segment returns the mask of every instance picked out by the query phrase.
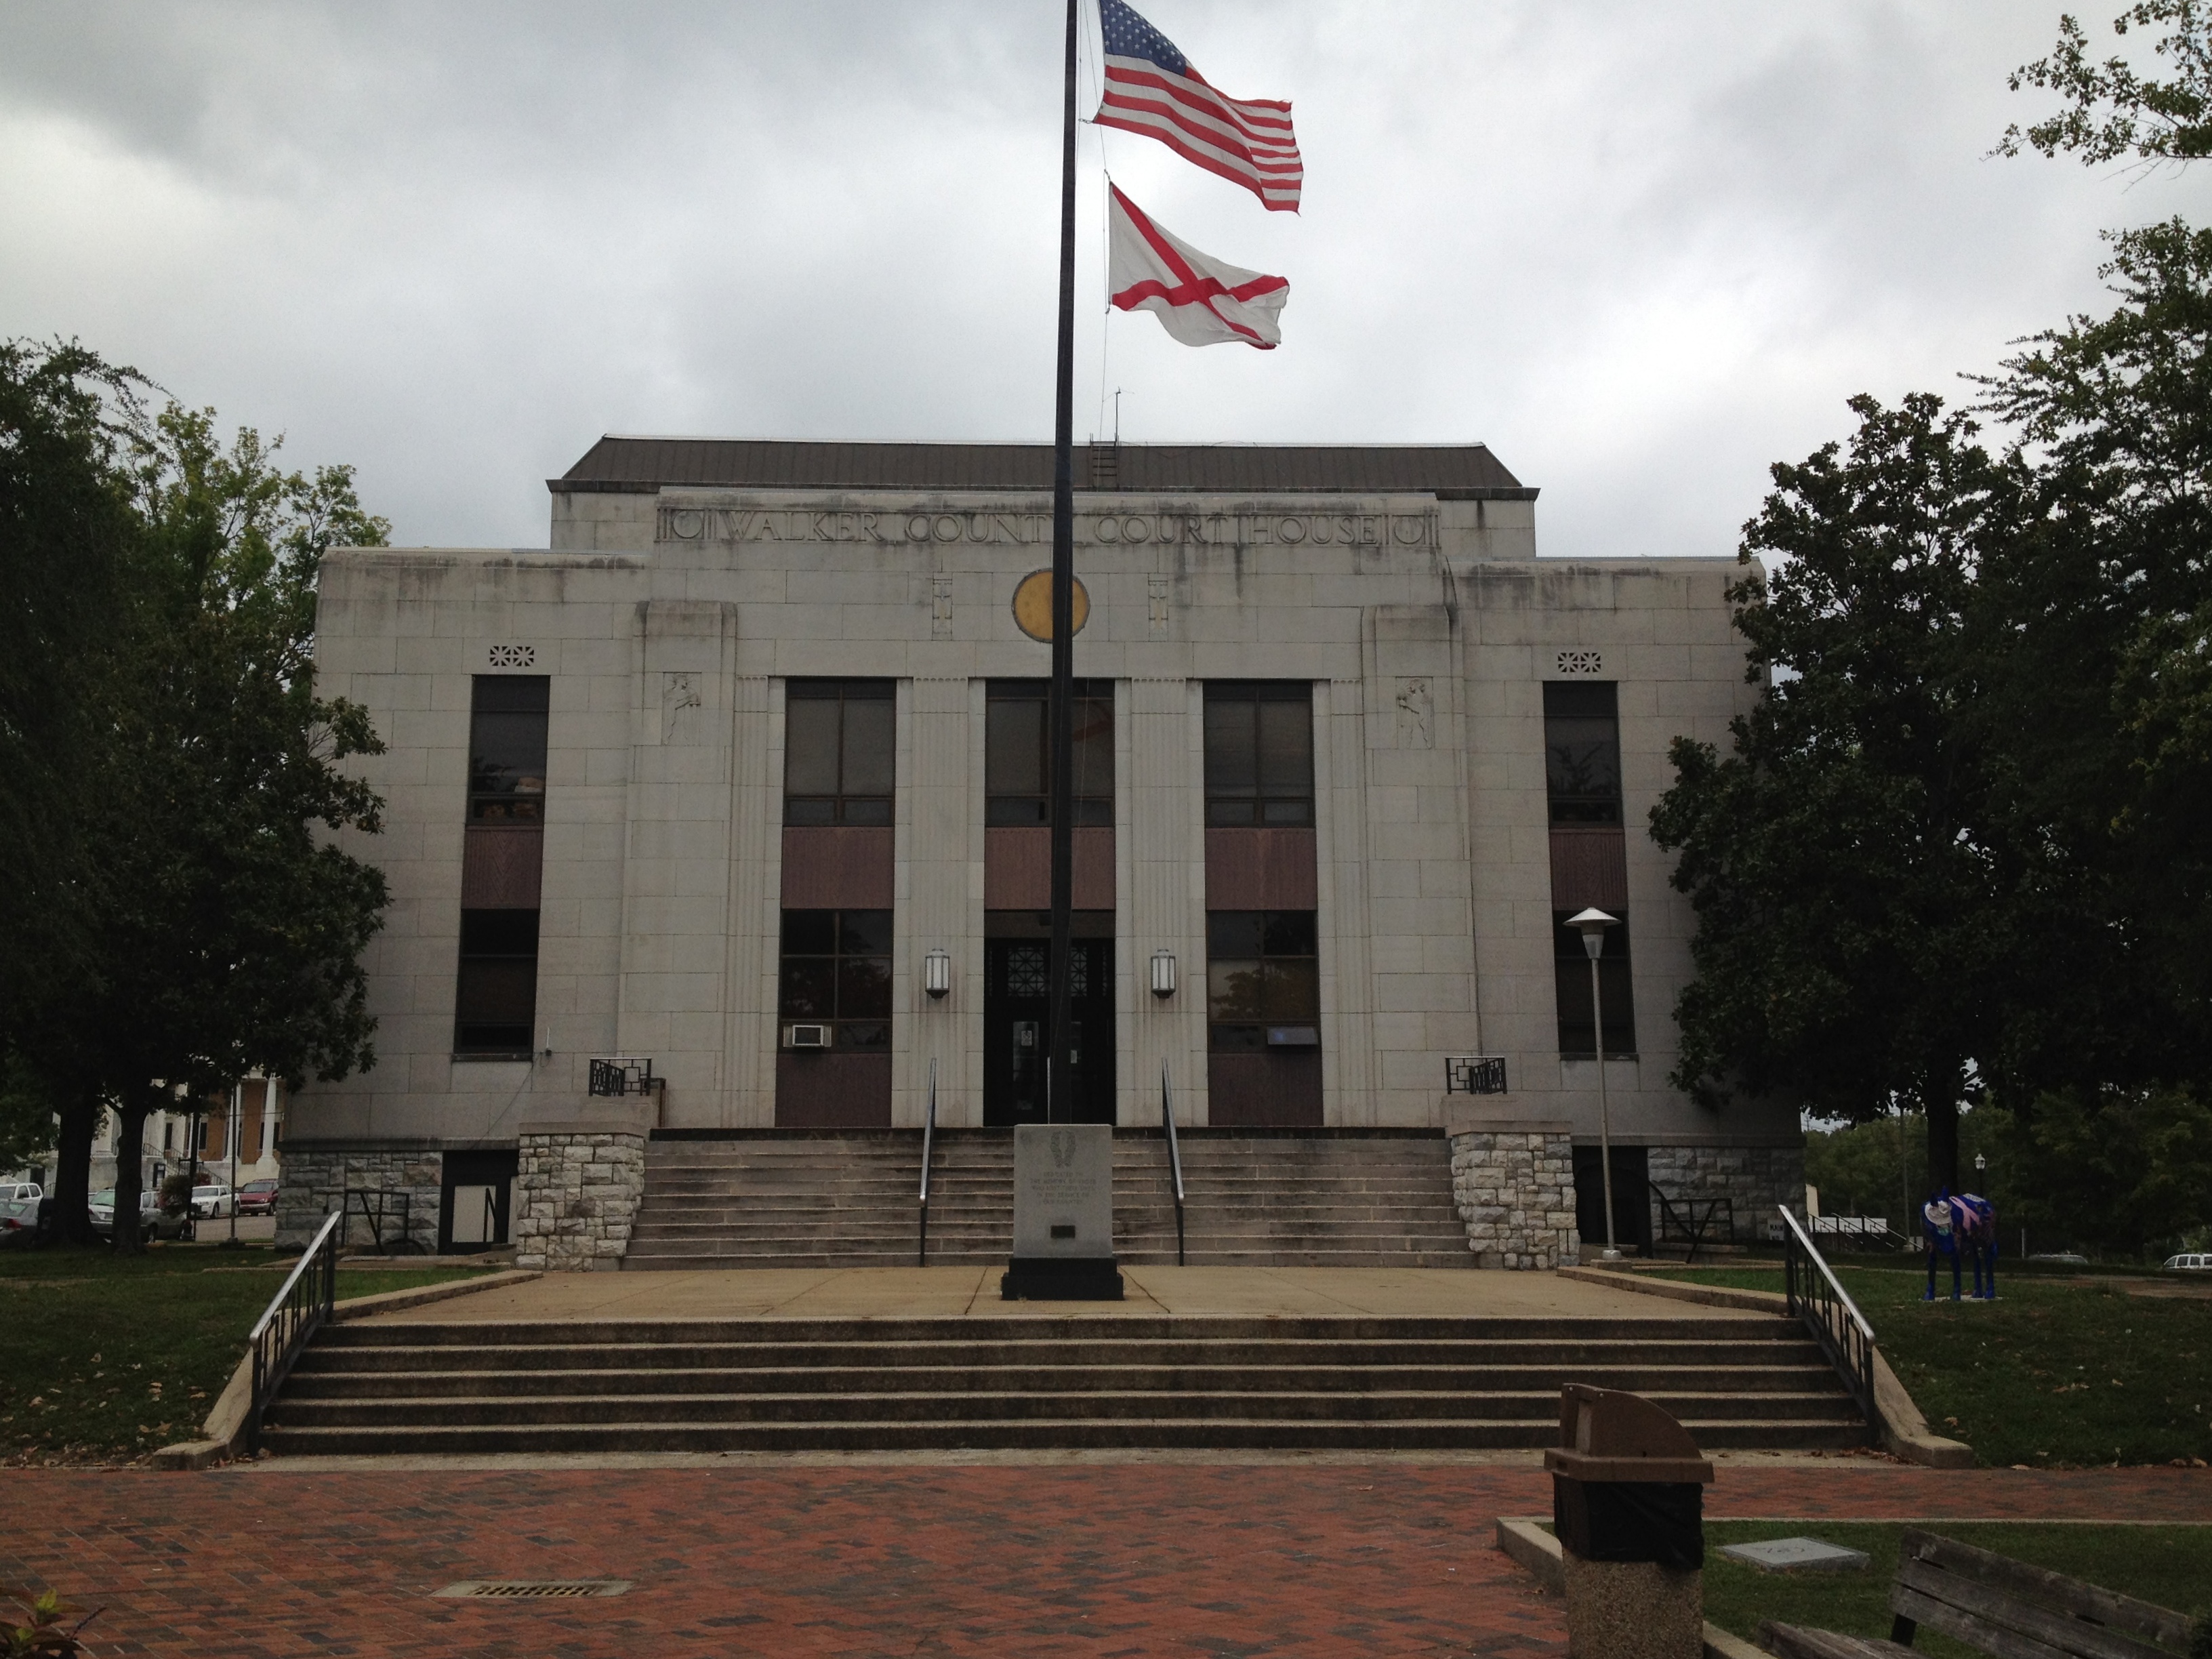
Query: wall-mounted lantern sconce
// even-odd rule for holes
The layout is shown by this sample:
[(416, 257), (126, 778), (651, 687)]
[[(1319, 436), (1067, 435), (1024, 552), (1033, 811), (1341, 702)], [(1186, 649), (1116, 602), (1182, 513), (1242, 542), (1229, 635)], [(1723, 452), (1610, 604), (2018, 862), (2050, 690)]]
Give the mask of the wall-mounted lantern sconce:
[(932, 999), (942, 999), (949, 993), (951, 984), (951, 961), (948, 952), (941, 949), (934, 949), (927, 953), (924, 958), (924, 989)]
[(1155, 996), (1164, 999), (1173, 995), (1176, 989), (1176, 960), (1173, 954), (1163, 949), (1155, 952), (1151, 959), (1150, 988)]

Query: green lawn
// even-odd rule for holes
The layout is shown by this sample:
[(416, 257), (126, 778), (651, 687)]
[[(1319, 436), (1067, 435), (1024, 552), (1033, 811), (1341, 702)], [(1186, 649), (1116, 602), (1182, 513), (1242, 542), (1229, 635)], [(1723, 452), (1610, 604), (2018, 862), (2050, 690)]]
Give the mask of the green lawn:
[[(0, 1253), (0, 1330), (7, 1333), (0, 1367), (0, 1464), (128, 1462), (177, 1441), (197, 1438), (207, 1413), (244, 1352), (246, 1334), (284, 1279), (270, 1249), (165, 1244), (137, 1259), (118, 1258), (104, 1250), (9, 1250)], [(337, 1286), (340, 1299), (471, 1276), (470, 1269), (341, 1269)]]
[[(1904, 1528), (1897, 1524), (1809, 1521), (1799, 1522), (1709, 1522), (1704, 1589), (1706, 1619), (1748, 1640), (1763, 1618), (1868, 1638), (1887, 1638), (1891, 1626), (1887, 1600)], [(1929, 1522), (1927, 1529), (2188, 1614), (2212, 1615), (2212, 1526), (1984, 1522)], [(1724, 1544), (1806, 1535), (1864, 1552), (1872, 1558), (1869, 1567), (1855, 1573), (1768, 1572), (1720, 1555)], [(1923, 1630), (1913, 1645), (1935, 1659), (1984, 1659), (1964, 1644)]]
[[(2103, 1278), (2087, 1285), (2024, 1274), (2003, 1278), (1995, 1303), (1923, 1301), (1923, 1270), (1845, 1265), (1838, 1274), (1871, 1324), (1878, 1344), (1936, 1430), (1968, 1442), (1983, 1465), (2045, 1467), (2157, 1463), (2212, 1456), (2212, 1298), (2130, 1295), (2141, 1277)], [(1742, 1267), (1665, 1270), (1663, 1277), (1778, 1291), (1778, 1271)]]

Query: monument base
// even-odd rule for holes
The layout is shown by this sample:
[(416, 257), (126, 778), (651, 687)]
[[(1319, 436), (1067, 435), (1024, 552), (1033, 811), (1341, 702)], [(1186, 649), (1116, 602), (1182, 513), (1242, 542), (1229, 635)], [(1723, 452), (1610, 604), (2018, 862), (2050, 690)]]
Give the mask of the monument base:
[(1070, 1300), (1124, 1300), (1124, 1282), (1113, 1257), (1015, 1257), (1001, 1279), (1002, 1299)]

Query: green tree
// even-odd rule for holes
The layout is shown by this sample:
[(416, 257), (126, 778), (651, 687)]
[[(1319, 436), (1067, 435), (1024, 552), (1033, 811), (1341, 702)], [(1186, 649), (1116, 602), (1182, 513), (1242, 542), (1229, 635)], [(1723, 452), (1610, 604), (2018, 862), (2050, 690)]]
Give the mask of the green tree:
[[(374, 1062), (360, 954), (378, 926), (387, 893), (380, 872), (333, 845), (325, 830), (380, 829), (380, 801), (342, 762), (382, 750), (364, 709), (315, 694), (312, 654), (315, 579), (323, 551), (334, 544), (381, 544), (387, 526), (361, 510), (348, 468), (284, 474), (255, 433), (242, 429), (226, 450), (216, 438), (212, 415), (172, 407), (161, 416), (138, 469), (139, 501), (151, 550), (137, 689), (118, 722), (123, 755), (92, 829), (104, 855), (101, 974), (85, 1024), (118, 1115), (117, 1212), (136, 1212), (143, 1121), (179, 1088), (203, 1097), (255, 1067), (292, 1079), (339, 1077)], [(116, 1229), (118, 1249), (137, 1247), (132, 1229)]]
[(1708, 1102), (1736, 1090), (1785, 1096), (1820, 1116), (1862, 1122), (1908, 1103), (1928, 1118), (1934, 1179), (1957, 1184), (1957, 1107), (1980, 1089), (1974, 1060), (1987, 1039), (1992, 900), (1998, 864), (1980, 831), (1985, 781), (1975, 723), (1974, 576), (1983, 548), (2016, 532), (2027, 479), (2018, 461), (1991, 459), (1966, 417), (1921, 394), (1891, 410), (1864, 396), (1851, 402), (1860, 423), (1847, 448), (1832, 442), (1801, 464), (1774, 466), (1775, 492), (1747, 527), (1740, 557), (1781, 556), (1771, 579), (1753, 572), (1729, 590), (1753, 678), (1774, 677), (1768, 696), (1732, 726), (1733, 754), (1685, 738), (1673, 745), (1677, 781), (1650, 815), (1654, 838), (1679, 856), (1673, 880), (1696, 907), (1695, 979), (1680, 998), (1680, 1060), (1673, 1081)]
[(2069, 101), (2062, 112), (2026, 128), (2009, 125), (1996, 148), (2000, 155), (2017, 155), (2025, 146), (2052, 157), (2063, 151), (2077, 154), (2085, 165), (2099, 165), (2127, 155), (2148, 163), (2183, 162), (2212, 155), (2212, 21), (2202, 0), (2144, 0), (2118, 14), (2112, 25), (2116, 36), (2164, 25), (2166, 31), (2154, 45), (2154, 52), (2177, 71), (2169, 80), (2143, 79), (2123, 57), (2093, 62), (2087, 35), (2073, 15), (2061, 15), (2058, 40), (2051, 55), (2013, 71), (2008, 83), (2014, 92), (2030, 87), (2057, 92)]
[(95, 977), (100, 945), (92, 894), (100, 875), (97, 853), (82, 832), (116, 734), (112, 715), (129, 684), (143, 541), (133, 465), (147, 426), (142, 398), (149, 385), (133, 370), (109, 366), (80, 345), (0, 342), (0, 1060), (13, 1121), (26, 1136), (59, 1112), (61, 1156), (53, 1188), (64, 1236), (92, 1243), (85, 1182), (99, 1090), (64, 1030), (72, 1006), (60, 989)]

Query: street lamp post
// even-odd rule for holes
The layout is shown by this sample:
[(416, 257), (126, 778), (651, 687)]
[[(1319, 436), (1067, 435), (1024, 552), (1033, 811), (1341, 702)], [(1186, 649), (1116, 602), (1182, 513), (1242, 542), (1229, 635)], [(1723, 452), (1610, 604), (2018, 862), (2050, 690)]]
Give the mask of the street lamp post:
[(1569, 918), (1569, 925), (1578, 930), (1589, 964), (1593, 1006), (1594, 1056), (1598, 1084), (1602, 1190), (1605, 1216), (1606, 1246), (1601, 1260), (1613, 1261), (1622, 1259), (1616, 1240), (1609, 1139), (1609, 1110), (1605, 1069), (1600, 963), (1606, 930), (1616, 925), (1619, 920), (1592, 906)]

